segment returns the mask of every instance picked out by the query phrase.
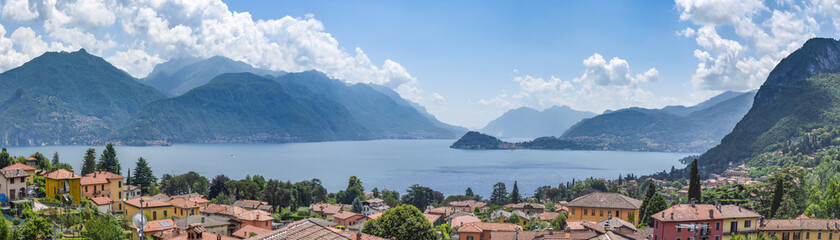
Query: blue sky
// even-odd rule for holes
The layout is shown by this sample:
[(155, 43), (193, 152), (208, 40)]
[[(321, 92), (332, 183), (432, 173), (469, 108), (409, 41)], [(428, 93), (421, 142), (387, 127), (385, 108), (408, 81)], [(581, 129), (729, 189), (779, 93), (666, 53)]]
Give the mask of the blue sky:
[(373, 83), (392, 88), (407, 99), (418, 102), (443, 121), (476, 129), (510, 109), (525, 106), (541, 109), (559, 105), (596, 112), (633, 106), (656, 107), (678, 104), (694, 104), (725, 91), (744, 91), (757, 88), (778, 61), (813, 36), (835, 37), (840, 24), (840, 4), (835, 0), (790, 1), (786, 0), (566, 1), (364, 1), (204, 0), (119, 1), (113, 0), (0, 0), (0, 71), (13, 68), (47, 51), (71, 51), (84, 48), (141, 79), (156, 65), (175, 57), (192, 56), (206, 57), (221, 55), (262, 68), (295, 72), (316, 69), (349, 83)]

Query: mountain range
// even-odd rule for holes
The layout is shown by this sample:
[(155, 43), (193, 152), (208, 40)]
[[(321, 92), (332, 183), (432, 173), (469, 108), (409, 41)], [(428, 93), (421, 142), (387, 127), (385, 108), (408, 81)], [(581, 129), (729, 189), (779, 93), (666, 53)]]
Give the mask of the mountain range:
[(442, 123), (413, 103), (400, 97), (393, 91), (369, 84), (347, 84), (316, 71), (289, 73), (256, 69), (247, 64), (221, 57), (176, 59), (159, 65), (146, 79), (136, 79), (99, 57), (91, 55), (82, 49), (76, 52), (48, 52), (19, 67), (0, 74), (0, 144), (10, 146), (73, 144), (97, 144), (108, 141), (126, 144), (139, 144), (225, 142), (267, 143), (346, 140), (454, 138), (467, 130)]
[[(755, 91), (748, 92), (725, 92), (694, 106), (670, 106), (660, 109), (630, 108), (606, 112), (600, 115), (586, 118), (580, 117), (584, 114), (565, 107), (557, 107), (541, 112), (531, 109), (523, 108), (512, 110), (490, 124), (481, 132), (495, 136), (511, 136), (500, 134), (497, 126), (526, 125), (534, 121), (533, 126), (522, 127), (530, 130), (535, 135), (543, 135), (531, 141), (502, 146), (514, 146), (519, 148), (591, 150), (655, 151), (672, 152), (701, 152), (713, 147), (725, 136), (744, 115), (752, 104)], [(493, 149), (488, 146), (501, 146), (496, 142), (488, 142), (487, 147), (473, 147), (480, 149)], [(569, 119), (579, 118), (581, 120), (568, 127)], [(550, 136), (562, 128), (569, 128), (557, 136)], [(483, 138), (473, 138), (479, 140)]]
[(840, 64), (840, 41), (826, 38), (814, 38), (809, 40), (799, 49), (795, 51), (778, 63), (756, 94), (754, 103), (751, 108), (730, 133), (724, 137), (719, 145), (702, 154), (698, 160), (701, 170), (705, 172), (721, 172), (730, 166), (753, 160), (765, 161), (761, 165), (808, 165), (801, 161), (818, 152), (836, 146), (835, 138), (838, 134), (835, 127), (840, 121)]
[(479, 132), (502, 138), (533, 138), (545, 136), (558, 136), (562, 134), (572, 126), (585, 118), (590, 118), (596, 116), (597, 114), (590, 112), (574, 110), (567, 106), (555, 106), (541, 111), (527, 107), (522, 107), (505, 112), (502, 116), (490, 122), (483, 128)]

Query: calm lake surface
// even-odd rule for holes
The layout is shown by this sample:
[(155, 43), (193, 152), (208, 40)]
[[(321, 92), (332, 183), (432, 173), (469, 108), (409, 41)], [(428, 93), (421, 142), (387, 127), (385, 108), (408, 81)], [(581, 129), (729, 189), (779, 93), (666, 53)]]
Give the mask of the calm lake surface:
[[(682, 167), (678, 160), (692, 153), (625, 152), (615, 151), (494, 150), (458, 150), (448, 148), (456, 140), (378, 140), (370, 141), (276, 144), (178, 144), (167, 147), (141, 147), (121, 146), (115, 147), (125, 176), (128, 168), (133, 168), (138, 157), (146, 158), (155, 174), (159, 177), (165, 173), (180, 174), (193, 170), (210, 179), (219, 174), (224, 174), (233, 179), (240, 179), (248, 175), (261, 175), (267, 178), (295, 181), (319, 178), (329, 192), (335, 192), (346, 187), (348, 178), (354, 175), (359, 177), (368, 191), (374, 188), (399, 190), (403, 192), (409, 185), (416, 184), (430, 187), (447, 195), (460, 194), (468, 187), (486, 198), (496, 182), (505, 182), (509, 192), (516, 180), (523, 195), (532, 195), (537, 186), (550, 185), (555, 186), (562, 182), (591, 177), (603, 177), (611, 179), (631, 173), (638, 175), (668, 170), (673, 166)], [(10, 154), (28, 156), (38, 151), (51, 158), (54, 152), (59, 152), (61, 162), (71, 163), (77, 170), (81, 168), (83, 156), (88, 146), (45, 146), (41, 147), (20, 147), (8, 148)], [(99, 156), (105, 146), (94, 146)]]

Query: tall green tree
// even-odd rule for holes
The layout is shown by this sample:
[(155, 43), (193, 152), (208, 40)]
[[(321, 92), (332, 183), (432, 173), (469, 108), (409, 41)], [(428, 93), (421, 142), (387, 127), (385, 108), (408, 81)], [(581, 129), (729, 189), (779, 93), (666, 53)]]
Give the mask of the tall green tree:
[(564, 230), (566, 226), (567, 218), (566, 212), (561, 212), (558, 216), (553, 219), (552, 219), (550, 223), (553, 229), (556, 230), (560, 231)]
[(352, 204), (353, 199), (357, 198), (364, 199), (364, 188), (362, 182), (359, 178), (355, 176), (351, 176), (348, 180), (348, 185), (346, 189), (337, 193), (337, 202), (344, 204)]
[(100, 157), (100, 161), (99, 161), (97, 170), (106, 171), (117, 174), (121, 174), (121, 167), (115, 151), (114, 147), (112, 143), (107, 143), (105, 149), (102, 153)]
[(646, 193), (641, 206), (639, 210), (643, 213), (640, 217), (640, 223), (646, 223), (648, 218), (650, 218), (650, 216), (645, 214), (645, 209), (648, 204), (653, 196), (656, 194), (656, 188), (655, 184), (652, 182), (648, 184), (648, 185)]
[(785, 194), (784, 187), (783, 179), (778, 177), (775, 186), (773, 190), (773, 198), (771, 204), (770, 212), (770, 216), (776, 216), (776, 213), (781, 205), (781, 203)]
[(792, 219), (798, 217), (801, 213), (794, 199), (789, 194), (785, 194), (779, 208), (773, 218), (780, 219)]
[(95, 149), (91, 148), (87, 149), (87, 150), (83, 159), (83, 164), (81, 168), (81, 174), (84, 175), (95, 172), (97, 167), (95, 153), (96, 155)]
[(146, 193), (148, 189), (152, 184), (157, 182), (157, 178), (154, 175), (151, 168), (149, 167), (147, 162), (144, 158), (140, 157), (137, 161), (135, 166), (133, 179), (132, 183), (136, 185), (140, 185), (144, 190)]
[(654, 218), (650, 217), (652, 215), (661, 211), (666, 210), (669, 206), (668, 202), (662, 195), (657, 193), (650, 198), (649, 202), (642, 213), (642, 217), (647, 216), (644, 222), (640, 220), (640, 224), (644, 224), (647, 226), (653, 226)]
[(694, 159), (691, 164), (690, 173), (688, 199), (700, 203), (702, 200), (702, 196), (701, 191), (699, 171), (698, 166), (697, 159)]
[(524, 200), (523, 199), (520, 193), (519, 194), (518, 183), (516, 180), (515, 182), (508, 198), (508, 203), (520, 203)]
[(85, 238), (94, 239), (126, 239), (127, 236), (125, 232), (121, 227), (119, 223), (115, 218), (109, 217), (102, 217), (90, 221), (86, 221), (84, 225), (85, 227), (81, 233)]
[(469, 186), (465, 191), (465, 196), (470, 197), (474, 197), (474, 193), (473, 191)]
[(60, 163), (59, 154), (58, 152), (54, 152), (54, 153), (51, 164), (54, 165), (58, 165)]
[(352, 203), (351, 206), (352, 206), (351, 211), (352, 212), (357, 213), (361, 213), (362, 211), (363, 206), (362, 202), (359, 198), (355, 198)]
[(433, 190), (427, 187), (421, 186), (417, 184), (414, 184), (407, 189), (407, 194), (401, 198), (404, 204), (412, 205), (420, 209), (424, 210), (434, 201)]
[(508, 192), (507, 192), (505, 184), (501, 182), (497, 182), (493, 187), (493, 191), (491, 194), (490, 199), (490, 203), (492, 204), (499, 205), (503, 205), (507, 204), (507, 198)]
[(220, 193), (226, 193), (227, 189), (225, 185), (226, 182), (231, 180), (226, 176), (220, 174), (213, 178), (210, 184), (208, 195), (210, 199), (216, 198)]
[(48, 170), (51, 168), (49, 159), (39, 152), (35, 152), (35, 153), (31, 155), (31, 157), (36, 159), (36, 164), (38, 169), (44, 170)]
[(437, 239), (435, 231), (432, 225), (422, 213), (422, 212), (412, 205), (403, 205), (386, 210), (379, 218), (365, 222), (362, 232), (368, 234), (388, 239), (413, 240), (420, 240)]
[(2, 148), (2, 151), (0, 151), (0, 168), (2, 168), (8, 166), (12, 164), (12, 159), (6, 149), (7, 148)]

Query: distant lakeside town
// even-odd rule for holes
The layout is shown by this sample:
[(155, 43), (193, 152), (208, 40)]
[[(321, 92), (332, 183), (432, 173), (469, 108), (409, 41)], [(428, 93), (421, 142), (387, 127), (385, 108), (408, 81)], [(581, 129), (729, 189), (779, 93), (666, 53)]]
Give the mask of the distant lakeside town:
[[(819, 216), (827, 212), (816, 212), (810, 207), (803, 213), (789, 195), (776, 190), (814, 170), (800, 167), (781, 169), (772, 174), (755, 178), (747, 176), (751, 169), (742, 165), (700, 181), (696, 160), (686, 169), (640, 177), (629, 175), (610, 180), (589, 178), (531, 190), (520, 190), (515, 181), (510, 189), (502, 182), (495, 184), (489, 197), (477, 195), (468, 187), (463, 194), (446, 196), (428, 187), (414, 185), (405, 190), (366, 189), (361, 179), (351, 176), (346, 189), (329, 193), (318, 179), (293, 183), (253, 175), (237, 181), (220, 174), (211, 179), (193, 172), (180, 175), (163, 174), (159, 179), (142, 157), (131, 170), (123, 171), (113, 145), (108, 144), (99, 156), (90, 148), (78, 173), (55, 153), (51, 159), (38, 152), (30, 156), (11, 156), (4, 148), (0, 155), (0, 194), (5, 220), (0, 231), (0, 239), (352, 239), (451, 239), (470, 240), (501, 239), (765, 239), (807, 239), (840, 236), (840, 220)], [(132, 223), (132, 217), (141, 212), (147, 221), (141, 230)]]

